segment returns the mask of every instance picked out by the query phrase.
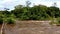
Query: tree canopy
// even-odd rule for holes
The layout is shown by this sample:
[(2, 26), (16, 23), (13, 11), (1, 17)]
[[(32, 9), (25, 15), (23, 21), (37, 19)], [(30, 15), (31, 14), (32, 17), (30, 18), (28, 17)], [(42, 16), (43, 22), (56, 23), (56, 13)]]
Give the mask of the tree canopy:
[[(24, 20), (49, 20), (51, 18), (56, 18), (60, 17), (60, 9), (58, 7), (52, 6), (48, 7), (43, 5), (36, 5), (32, 7), (29, 7), (30, 3), (31, 2), (27, 1), (28, 5), (27, 3), (28, 6), (19, 5), (15, 6), (15, 9), (10, 11), (9, 12), (7, 8), (5, 11), (0, 11), (0, 17), (3, 18), (5, 17), (8, 18), (13, 17), (17, 19)], [(3, 16), (4, 14), (4, 17)], [(11, 16), (12, 15), (14, 16)]]

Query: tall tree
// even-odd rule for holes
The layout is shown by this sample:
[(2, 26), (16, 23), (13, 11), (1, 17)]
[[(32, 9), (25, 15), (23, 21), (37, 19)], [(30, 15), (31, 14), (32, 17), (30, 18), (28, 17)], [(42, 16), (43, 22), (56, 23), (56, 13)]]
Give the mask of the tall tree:
[(26, 5), (28, 8), (31, 3), (30, 1), (26, 1)]

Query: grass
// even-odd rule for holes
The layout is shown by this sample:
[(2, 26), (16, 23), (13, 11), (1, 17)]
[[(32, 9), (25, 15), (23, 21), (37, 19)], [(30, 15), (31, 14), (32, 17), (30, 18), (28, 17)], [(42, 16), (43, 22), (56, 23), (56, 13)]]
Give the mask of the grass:
[(60, 26), (60, 18), (54, 18), (56, 19), (52, 19), (50, 23), (50, 25), (57, 24), (55, 25)]

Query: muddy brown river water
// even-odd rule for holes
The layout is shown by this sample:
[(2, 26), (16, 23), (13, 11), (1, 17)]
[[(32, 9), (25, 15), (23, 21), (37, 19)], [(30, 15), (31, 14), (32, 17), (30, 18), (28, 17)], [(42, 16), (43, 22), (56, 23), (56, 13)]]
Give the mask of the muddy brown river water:
[(37, 21), (16, 21), (16, 24), (14, 25), (6, 25), (4, 31), (5, 34), (60, 34), (60, 26), (50, 25), (48, 21), (43, 22)]

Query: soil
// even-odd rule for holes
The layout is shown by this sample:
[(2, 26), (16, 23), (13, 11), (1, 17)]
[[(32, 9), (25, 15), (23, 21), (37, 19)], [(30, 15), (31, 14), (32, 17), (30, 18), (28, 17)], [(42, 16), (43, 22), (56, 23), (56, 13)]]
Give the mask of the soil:
[(5, 29), (5, 34), (60, 34), (60, 26), (52, 25), (48, 24), (51, 22), (47, 21), (16, 21), (16, 24), (14, 25), (6, 25), (4, 31)]

